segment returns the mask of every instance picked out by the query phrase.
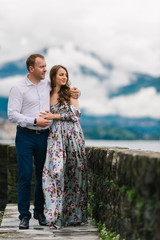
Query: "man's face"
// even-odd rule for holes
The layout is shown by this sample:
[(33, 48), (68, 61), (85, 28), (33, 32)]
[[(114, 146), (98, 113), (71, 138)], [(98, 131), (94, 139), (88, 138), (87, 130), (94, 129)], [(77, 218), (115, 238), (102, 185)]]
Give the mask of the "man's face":
[(46, 68), (46, 64), (45, 59), (37, 57), (35, 60), (35, 64), (33, 68), (32, 66), (31, 69), (30, 69), (34, 77), (38, 80), (46, 79), (45, 78)]

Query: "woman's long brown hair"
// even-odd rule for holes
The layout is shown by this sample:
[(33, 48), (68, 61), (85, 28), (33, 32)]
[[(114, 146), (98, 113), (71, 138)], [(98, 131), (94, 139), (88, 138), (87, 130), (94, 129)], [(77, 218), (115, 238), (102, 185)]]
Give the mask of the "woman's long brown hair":
[(66, 71), (67, 75), (67, 80), (66, 85), (62, 86), (61, 87), (58, 93), (59, 95), (58, 99), (58, 103), (61, 105), (64, 104), (65, 100), (69, 105), (70, 103), (70, 95), (71, 97), (70, 90), (70, 83), (69, 78), (68, 71), (64, 66), (60, 65), (56, 65), (52, 67), (50, 71), (50, 75), (51, 87), (51, 93), (50, 91), (51, 97), (54, 91), (55, 86), (56, 88), (55, 80), (57, 73), (59, 69), (59, 68), (63, 68)]

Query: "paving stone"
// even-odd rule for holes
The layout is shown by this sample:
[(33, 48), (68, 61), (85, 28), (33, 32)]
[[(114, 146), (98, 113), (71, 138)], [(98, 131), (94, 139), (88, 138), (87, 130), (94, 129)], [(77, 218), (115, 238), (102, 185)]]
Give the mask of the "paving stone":
[[(92, 224), (91, 220), (89, 220), (87, 225), (82, 225), (75, 227), (69, 227), (63, 228), (59, 230), (50, 230), (48, 226), (41, 226), (37, 223), (39, 222), (33, 218), (30, 219), (29, 225), (30, 225), (29, 229), (25, 230), (19, 230), (19, 221), (18, 217), (19, 213), (18, 212), (17, 205), (13, 204), (8, 204), (6, 207), (1, 226), (0, 231), (0, 240), (3, 239), (23, 239), (28, 240), (37, 239), (41, 240), (42, 239), (48, 240), (46, 239), (61, 240), (97, 240), (99, 239), (97, 231), (97, 228)], [(33, 205), (31, 205), (31, 211), (33, 214)]]

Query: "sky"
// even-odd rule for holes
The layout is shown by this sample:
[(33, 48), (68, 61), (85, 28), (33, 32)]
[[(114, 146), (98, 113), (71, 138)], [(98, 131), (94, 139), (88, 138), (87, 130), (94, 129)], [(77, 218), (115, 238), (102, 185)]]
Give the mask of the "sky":
[[(63, 64), (68, 68), (72, 85), (77, 87), (81, 90), (80, 107), (84, 109), (87, 114), (101, 115), (112, 114), (117, 114), (130, 117), (147, 117), (160, 118), (159, 104), (160, 100), (160, 95), (154, 87), (142, 88), (136, 93), (125, 96), (118, 96), (110, 99), (109, 94), (120, 87), (128, 85), (132, 81), (134, 81), (134, 73), (147, 74), (154, 77), (160, 77), (160, 13), (159, 15), (160, 4), (160, 0), (56, 0), (0, 0), (0, 69), (6, 63), (10, 61), (15, 61), (26, 57), (33, 53), (39, 52), (46, 47), (48, 49), (46, 59), (48, 70), (55, 64)], [(8, 97), (10, 87), (25, 76), (19, 76), (9, 77), (2, 79), (0, 75), (0, 96)], [(100, 81), (96, 76), (82, 75), (79, 68), (80, 64), (85, 66), (103, 77), (103, 81)], [(111, 70), (103, 65), (108, 63), (115, 67)]]

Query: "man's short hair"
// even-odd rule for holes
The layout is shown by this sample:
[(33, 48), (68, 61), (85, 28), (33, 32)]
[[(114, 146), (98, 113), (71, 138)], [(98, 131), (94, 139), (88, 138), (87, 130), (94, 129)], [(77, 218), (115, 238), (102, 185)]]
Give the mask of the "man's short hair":
[(26, 61), (26, 65), (29, 72), (29, 68), (30, 66), (34, 67), (35, 63), (35, 59), (38, 57), (44, 59), (44, 56), (40, 54), (33, 54), (29, 56)]

